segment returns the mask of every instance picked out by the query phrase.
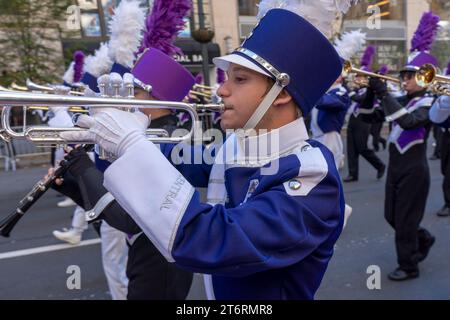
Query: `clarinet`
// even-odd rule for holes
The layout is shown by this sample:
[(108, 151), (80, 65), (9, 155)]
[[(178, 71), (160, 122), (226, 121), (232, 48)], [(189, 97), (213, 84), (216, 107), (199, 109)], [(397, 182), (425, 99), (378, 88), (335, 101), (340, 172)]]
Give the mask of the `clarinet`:
[[(53, 174), (48, 177), (44, 178), (37, 182), (31, 190), (19, 203), (19, 205), (14, 212), (9, 215), (4, 219), (0, 223), (0, 235), (4, 237), (9, 237), (12, 230), (18, 222), (25, 214), (41, 197), (54, 184), (57, 179), (63, 176), (68, 170), (72, 162), (66, 160), (62, 160), (59, 165), (56, 169)], [(94, 145), (84, 145), (79, 148), (83, 148), (86, 152), (91, 151)]]

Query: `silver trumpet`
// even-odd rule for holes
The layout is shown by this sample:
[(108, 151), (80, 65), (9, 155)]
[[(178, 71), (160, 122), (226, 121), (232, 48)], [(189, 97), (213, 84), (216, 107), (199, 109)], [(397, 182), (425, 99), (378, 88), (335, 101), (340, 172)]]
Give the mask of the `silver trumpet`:
[(111, 98), (79, 97), (64, 95), (53, 95), (37, 93), (0, 91), (0, 106), (4, 106), (1, 115), (1, 120), (0, 135), (4, 140), (15, 139), (25, 139), (42, 146), (46, 146), (70, 144), (92, 143), (94, 141), (68, 141), (60, 136), (60, 132), (79, 131), (86, 131), (86, 129), (78, 128), (57, 128), (40, 126), (28, 127), (24, 124), (21, 132), (14, 131), (10, 125), (10, 115), (12, 107), (19, 106), (25, 109), (29, 106), (50, 106), (48, 107), (74, 106), (94, 108), (103, 108), (107, 107), (118, 108), (142, 108), (165, 109), (177, 109), (187, 112), (191, 118), (193, 124), (190, 131), (185, 135), (178, 137), (170, 137), (166, 130), (160, 129), (148, 129), (146, 133), (148, 140), (157, 143), (178, 143), (190, 140), (194, 135), (197, 130), (201, 130), (198, 113), (206, 111), (216, 111), (221, 112), (225, 107), (221, 104), (192, 104), (180, 102), (160, 101), (138, 100), (123, 98)]

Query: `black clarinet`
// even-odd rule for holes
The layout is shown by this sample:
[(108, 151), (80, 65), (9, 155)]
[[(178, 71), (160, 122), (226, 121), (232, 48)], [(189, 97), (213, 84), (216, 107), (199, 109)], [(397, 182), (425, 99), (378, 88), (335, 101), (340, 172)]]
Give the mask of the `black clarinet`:
[[(14, 212), (9, 215), (4, 219), (0, 223), (0, 235), (4, 237), (9, 237), (12, 230), (18, 222), (24, 215), (41, 197), (55, 183), (55, 180), (63, 176), (68, 170), (70, 166), (71, 162), (64, 159), (60, 163), (52, 175), (37, 182), (31, 190), (19, 203), (19, 205)], [(83, 148), (87, 152), (93, 149), (93, 145), (84, 145), (79, 148)]]

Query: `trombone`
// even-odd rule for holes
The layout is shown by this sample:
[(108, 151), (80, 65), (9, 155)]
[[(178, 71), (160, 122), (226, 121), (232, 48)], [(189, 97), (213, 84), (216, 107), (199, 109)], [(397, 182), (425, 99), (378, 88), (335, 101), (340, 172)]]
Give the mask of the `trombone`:
[(29, 127), (27, 128), (25, 123), (22, 132), (17, 132), (12, 129), (9, 122), (12, 107), (17, 106), (41, 106), (43, 105), (51, 107), (66, 106), (75, 106), (79, 107), (84, 106), (91, 108), (102, 108), (109, 107), (128, 108), (133, 107), (137, 108), (164, 109), (178, 109), (187, 112), (191, 118), (193, 124), (190, 131), (185, 135), (178, 137), (169, 137), (167, 131), (162, 129), (148, 129), (146, 133), (148, 140), (157, 143), (178, 143), (189, 140), (196, 134), (197, 130), (201, 130), (199, 123), (199, 112), (210, 111), (215, 111), (222, 112), (224, 108), (223, 104), (192, 104), (180, 102), (141, 100), (136, 100), (124, 98), (107, 98), (85, 97), (78, 97), (63, 95), (53, 95), (37, 93), (9, 92), (0, 92), (0, 105), (4, 106), (1, 115), (1, 126), (3, 129), (2, 135), (8, 138), (25, 139), (38, 144), (49, 146), (53, 145), (93, 143), (93, 141), (69, 141), (60, 136), (60, 132), (77, 131), (87, 131), (84, 129), (75, 127), (71, 128)]
[(346, 60), (343, 64), (343, 76), (346, 77), (350, 74), (354, 73), (355, 74), (361, 76), (374, 77), (400, 84), (400, 80), (397, 78), (389, 76), (379, 74), (372, 72), (367, 71), (353, 67), (350, 61)]
[(417, 73), (416, 71), (415, 79), (418, 85), (422, 87), (428, 87), (433, 93), (445, 95), (450, 95), (450, 89), (446, 86), (450, 84), (450, 77), (439, 75), (435, 66), (431, 64), (425, 64), (418, 69)]

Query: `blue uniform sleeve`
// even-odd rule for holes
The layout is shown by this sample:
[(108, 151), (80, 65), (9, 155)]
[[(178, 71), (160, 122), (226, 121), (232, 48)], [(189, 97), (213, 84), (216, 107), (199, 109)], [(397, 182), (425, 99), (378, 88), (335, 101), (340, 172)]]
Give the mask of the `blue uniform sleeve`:
[(349, 108), (351, 101), (348, 95), (349, 94), (344, 93), (341, 95), (337, 94), (339, 93), (328, 93), (322, 96), (322, 97), (319, 101), (316, 106), (317, 109), (327, 111), (339, 111), (346, 110)]
[[(217, 148), (213, 146), (211, 150), (202, 145), (194, 145), (180, 143), (180, 144), (160, 144), (160, 150), (169, 161), (194, 187), (207, 187), (208, 185), (209, 176), (212, 166), (213, 159)], [(205, 162), (205, 158), (210, 161)]]
[(445, 128), (449, 128), (450, 126), (450, 96), (441, 96), (434, 102), (432, 107), (429, 112), (430, 119), (432, 122), (437, 124)]
[(287, 193), (283, 185), (276, 186), (249, 199), (246, 203), (234, 208), (227, 208), (222, 205), (211, 206), (200, 202), (198, 194), (194, 194), (180, 223), (172, 250), (172, 255), (176, 263), (182, 267), (199, 273), (213, 273), (220, 276), (240, 277), (266, 270), (288, 266), (299, 262), (329, 240), (332, 248), (342, 229), (344, 205), (342, 189), (336, 178), (328, 176), (306, 196), (292, 196)]

